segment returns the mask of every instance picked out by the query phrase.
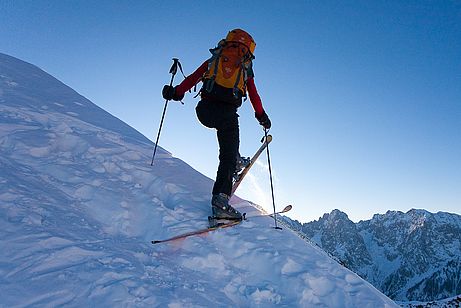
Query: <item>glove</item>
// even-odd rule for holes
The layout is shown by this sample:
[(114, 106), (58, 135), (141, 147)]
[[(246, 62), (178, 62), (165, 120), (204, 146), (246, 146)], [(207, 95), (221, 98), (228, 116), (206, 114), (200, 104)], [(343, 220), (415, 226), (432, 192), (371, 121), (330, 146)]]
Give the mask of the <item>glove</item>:
[(173, 87), (169, 85), (165, 85), (163, 88), (162, 93), (163, 98), (167, 100), (171, 100), (180, 101), (184, 98), (184, 94), (180, 95), (177, 95), (176, 91), (176, 87)]
[(259, 124), (263, 126), (266, 129), (270, 129), (271, 125), (271, 122), (269, 118), (265, 112), (263, 111), (264, 112), (260, 115), (255, 114), (256, 117), (259, 122)]

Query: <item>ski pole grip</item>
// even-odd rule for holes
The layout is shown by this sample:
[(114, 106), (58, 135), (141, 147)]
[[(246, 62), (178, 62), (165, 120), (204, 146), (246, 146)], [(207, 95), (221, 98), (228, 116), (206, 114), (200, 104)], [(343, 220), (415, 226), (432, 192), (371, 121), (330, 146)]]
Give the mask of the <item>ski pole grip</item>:
[(177, 72), (177, 71), (179, 60), (178, 58), (173, 58), (173, 63), (170, 69), (169, 73), (173, 74), (174, 76)]

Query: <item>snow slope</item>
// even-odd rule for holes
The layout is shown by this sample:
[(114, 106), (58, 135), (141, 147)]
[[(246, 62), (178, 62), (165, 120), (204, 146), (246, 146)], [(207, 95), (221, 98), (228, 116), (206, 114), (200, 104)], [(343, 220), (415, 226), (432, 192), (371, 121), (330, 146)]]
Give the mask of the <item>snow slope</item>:
[(236, 198), (232, 201), (238, 209), (248, 213), (249, 220), (235, 227), (167, 244), (151, 245), (150, 240), (161, 239), (206, 226), (212, 181), (161, 148), (154, 167), (149, 166), (153, 144), (146, 138), (37, 67), (0, 53), (0, 246), (0, 307), (51, 306), (96, 306), (100, 307), (131, 306), (166, 307), (227, 306), (264, 307), (274, 306), (367, 307), (394, 307), (394, 303), (369, 284), (331, 259), (321, 250), (310, 245), (289, 230), (277, 231), (272, 228), (273, 221), (267, 217), (252, 217), (260, 212), (249, 203)]

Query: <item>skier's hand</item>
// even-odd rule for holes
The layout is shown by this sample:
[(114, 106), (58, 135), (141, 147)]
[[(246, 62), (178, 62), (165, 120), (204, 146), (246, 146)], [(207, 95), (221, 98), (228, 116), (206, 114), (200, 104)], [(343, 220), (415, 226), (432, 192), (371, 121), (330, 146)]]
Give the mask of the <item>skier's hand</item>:
[(264, 112), (260, 115), (255, 115), (257, 119), (258, 120), (260, 125), (261, 125), (266, 129), (270, 129), (271, 125), (271, 122), (267, 114), (263, 111)]
[(180, 101), (184, 98), (184, 94), (180, 95), (179, 96), (176, 92), (176, 87), (173, 87), (169, 85), (165, 85), (163, 88), (162, 93), (163, 98), (167, 100), (171, 100)]

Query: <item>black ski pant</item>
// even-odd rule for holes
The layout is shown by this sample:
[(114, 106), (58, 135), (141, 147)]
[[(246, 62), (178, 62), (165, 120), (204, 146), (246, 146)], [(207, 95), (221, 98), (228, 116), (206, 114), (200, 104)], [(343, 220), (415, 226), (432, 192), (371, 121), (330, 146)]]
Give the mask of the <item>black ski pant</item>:
[(239, 151), (239, 125), (238, 120), (237, 107), (231, 104), (219, 101), (207, 99), (202, 99), (198, 104), (196, 108), (196, 113), (199, 120), (205, 127), (216, 129), (219, 146), (219, 164), (215, 182), (212, 193), (214, 195), (222, 193), (231, 196), (233, 174), (236, 168), (237, 158)]

